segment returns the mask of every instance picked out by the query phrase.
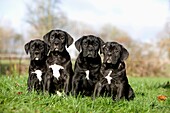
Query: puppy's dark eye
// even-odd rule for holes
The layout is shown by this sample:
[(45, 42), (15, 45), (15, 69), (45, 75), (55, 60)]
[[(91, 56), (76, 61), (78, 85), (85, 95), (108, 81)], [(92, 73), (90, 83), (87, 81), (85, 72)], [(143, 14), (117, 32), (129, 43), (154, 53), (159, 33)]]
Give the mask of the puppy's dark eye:
[(63, 36), (61, 36), (60, 39), (63, 40), (66, 38)]
[(87, 42), (84, 42), (83, 45), (86, 46), (87, 46)]
[(41, 45), (38, 47), (41, 49), (44, 47)]
[(99, 44), (98, 43), (94, 43), (94, 46), (98, 46)]
[(52, 40), (54, 40), (55, 36), (53, 35), (49, 38)]
[(35, 48), (35, 46), (31, 46), (31, 49), (34, 50)]

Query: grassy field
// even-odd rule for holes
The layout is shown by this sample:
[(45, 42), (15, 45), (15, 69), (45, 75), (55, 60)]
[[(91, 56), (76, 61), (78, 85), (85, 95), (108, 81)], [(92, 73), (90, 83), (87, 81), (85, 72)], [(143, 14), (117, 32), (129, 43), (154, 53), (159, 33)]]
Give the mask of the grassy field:
[[(132, 101), (127, 102), (129, 101), (122, 100), (118, 102), (115, 102), (110, 99), (112, 98), (97, 98), (97, 99), (93, 101), (90, 97), (86, 97), (82, 98), (81, 97), (75, 98), (71, 96), (65, 97), (59, 97), (55, 95), (50, 96), (48, 95), (39, 95), (34, 92), (35, 93), (27, 93), (27, 87), (26, 83), (27, 79), (27, 76), (2, 76), (1, 74), (0, 79), (0, 113), (8, 113), (12, 112), (19, 113), (43, 113), (41, 112), (48, 113), (170, 113), (170, 84), (167, 84), (168, 80), (168, 78), (135, 78), (129, 77), (129, 81), (135, 92), (136, 96), (136, 98)], [(160, 95), (164, 95), (169, 97), (164, 101), (158, 101), (157, 96), (159, 96)]]

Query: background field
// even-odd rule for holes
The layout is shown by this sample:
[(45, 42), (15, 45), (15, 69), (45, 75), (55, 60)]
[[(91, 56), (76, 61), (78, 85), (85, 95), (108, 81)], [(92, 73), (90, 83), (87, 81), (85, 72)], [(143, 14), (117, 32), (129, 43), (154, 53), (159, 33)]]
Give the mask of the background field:
[[(119, 113), (146, 113), (146, 112), (150, 113), (154, 112), (155, 113), (168, 113), (170, 110), (170, 85), (167, 78), (162, 78), (140, 77), (129, 77), (129, 81), (135, 91), (136, 97), (133, 101), (126, 101), (122, 100), (118, 102), (115, 102), (110, 99), (112, 98), (97, 98), (97, 99), (93, 101), (90, 97), (86, 97), (82, 98), (82, 97), (75, 98), (71, 96), (65, 97), (59, 97), (56, 95), (48, 96), (50, 95), (43, 95), (41, 94), (39, 95), (34, 92), (32, 93), (27, 93), (27, 87), (26, 83), (27, 79), (27, 75), (21, 76), (5, 76), (1, 75), (0, 78), (0, 112), (7, 113), (13, 112), (18, 113), (24, 112), (25, 113), (39, 113), (43, 112), (68, 113)], [(165, 101), (158, 101), (157, 96), (159, 96), (160, 95), (164, 95), (168, 97)]]

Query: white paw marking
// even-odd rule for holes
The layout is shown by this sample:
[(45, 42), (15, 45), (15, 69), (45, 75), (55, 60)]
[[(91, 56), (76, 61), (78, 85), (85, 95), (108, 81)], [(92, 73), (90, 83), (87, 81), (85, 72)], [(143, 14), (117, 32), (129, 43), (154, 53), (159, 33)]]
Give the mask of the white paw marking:
[(86, 79), (89, 80), (89, 70), (87, 70), (85, 71), (86, 75)]
[(113, 78), (109, 76), (111, 75), (112, 71), (111, 70), (105, 78), (107, 79), (109, 85), (110, 83), (111, 85), (111, 79)]
[(52, 68), (53, 72), (53, 76), (57, 78), (58, 80), (60, 76), (59, 70), (61, 69), (63, 69), (65, 68), (61, 66), (56, 64), (52, 64), (54, 65), (50, 65), (49, 68)]
[(62, 93), (58, 91), (56, 92), (59, 97), (63, 96), (62, 95)]
[(41, 75), (42, 77), (42, 71), (41, 70), (37, 70), (34, 72), (31, 73), (35, 73), (39, 81), (41, 81), (42, 80)]

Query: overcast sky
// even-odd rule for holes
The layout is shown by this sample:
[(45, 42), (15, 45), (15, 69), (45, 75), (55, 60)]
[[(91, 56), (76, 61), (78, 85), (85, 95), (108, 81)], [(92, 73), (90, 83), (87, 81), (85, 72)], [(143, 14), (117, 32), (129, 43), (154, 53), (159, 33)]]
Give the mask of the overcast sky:
[[(168, 16), (170, 21), (170, 9), (169, 5), (170, 0), (61, 0), (60, 8), (63, 10), (70, 19), (80, 21), (92, 26), (92, 27), (97, 28), (98, 28), (105, 24), (111, 24), (127, 32), (132, 38), (141, 40), (142, 41), (152, 41), (163, 28), (168, 20)], [(14, 27), (18, 31), (22, 33), (22, 29), (26, 29), (25, 16), (24, 18), (26, 9), (25, 6), (25, 2), (27, 2), (30, 0), (1, 0), (0, 3), (1, 7), (0, 8), (0, 23), (4, 23)]]

